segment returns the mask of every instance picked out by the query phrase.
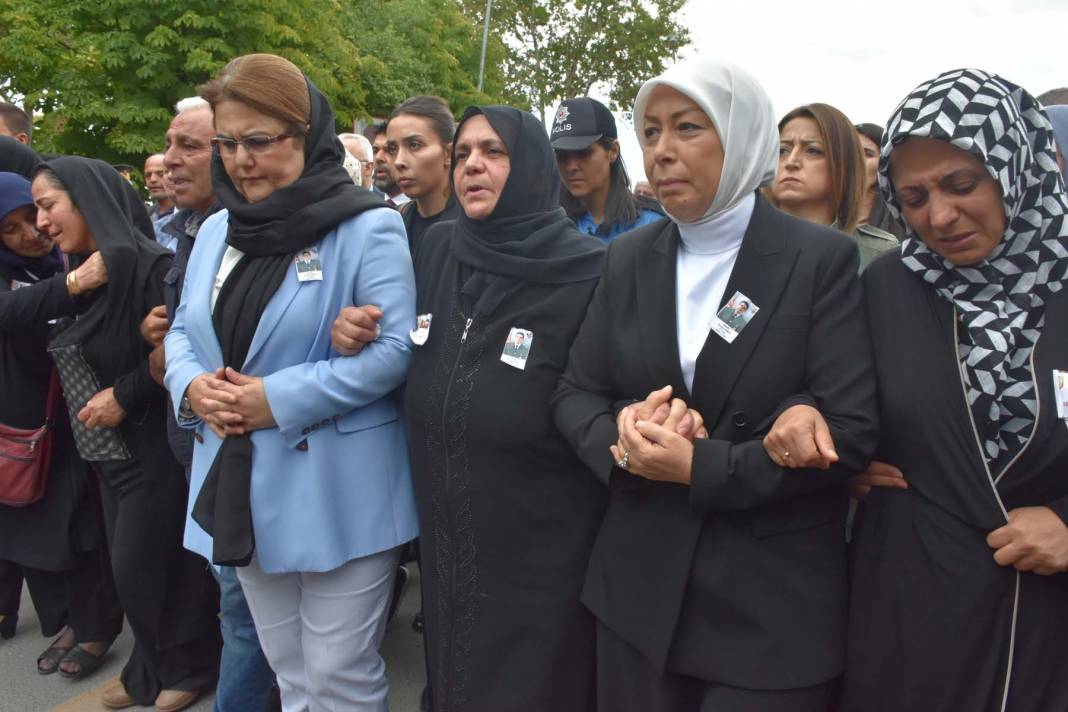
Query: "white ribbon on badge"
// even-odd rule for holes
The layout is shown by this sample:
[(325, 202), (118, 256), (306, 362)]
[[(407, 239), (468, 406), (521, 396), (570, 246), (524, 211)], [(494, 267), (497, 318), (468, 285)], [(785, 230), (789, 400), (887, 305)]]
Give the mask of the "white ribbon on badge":
[(428, 339), (433, 315), (429, 313), (422, 315), (417, 315), (417, 321), (416, 328), (410, 331), (410, 337), (413, 343), (420, 346), (424, 345)]

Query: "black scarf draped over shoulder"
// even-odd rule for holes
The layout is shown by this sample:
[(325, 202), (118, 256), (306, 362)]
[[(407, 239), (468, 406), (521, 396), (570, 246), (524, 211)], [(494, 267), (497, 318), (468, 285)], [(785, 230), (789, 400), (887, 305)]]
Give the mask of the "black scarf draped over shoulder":
[(83, 157), (61, 156), (40, 164), (56, 173), (84, 219), (107, 269), (108, 283), (93, 294), (100, 294), (85, 313), (53, 340), (53, 345), (66, 345), (94, 341), (109, 344), (111, 356), (106, 363), (91, 363), (102, 385), (111, 385), (118, 377), (133, 371), (144, 359), (144, 343), (138, 329), (143, 317), (144, 294), (157, 262), (172, 259), (171, 253), (154, 240), (145, 209), (132, 187), (113, 167), (102, 161)]
[[(213, 184), (220, 204), (228, 210), (227, 244), (244, 253), (221, 287), (213, 314), (213, 322), (226, 365), (241, 371), (262, 314), (292, 266), (294, 254), (314, 244), (345, 219), (386, 204), (381, 198), (356, 187), (342, 166), (344, 153), (336, 134), (333, 114), (328, 102), (311, 81), (306, 79), (310, 98), (309, 130), (304, 142), (304, 170), (295, 182), (277, 189), (262, 200), (250, 204), (234, 186), (218, 153), (212, 159)], [(249, 564), (255, 547), (250, 500), (253, 449), (250, 434), (225, 437), (192, 510), (193, 519), (213, 538), (213, 563), (240, 567)]]
[[(509, 151), (510, 171), (495, 208), (486, 219), (474, 220), (462, 213), (453, 226), (452, 249), (458, 261), (467, 268), (462, 293), (474, 301), (475, 311), (490, 316), (502, 302), (525, 283), (544, 284), (565, 284), (597, 278), (601, 271), (604, 248), (600, 241), (578, 231), (559, 204), (560, 183), (554, 154), (543, 126), (532, 114), (504, 106), (469, 107), (457, 129), (459, 139), (465, 123), (478, 114), (484, 116)], [(453, 166), (456, 161), (454, 142)]]

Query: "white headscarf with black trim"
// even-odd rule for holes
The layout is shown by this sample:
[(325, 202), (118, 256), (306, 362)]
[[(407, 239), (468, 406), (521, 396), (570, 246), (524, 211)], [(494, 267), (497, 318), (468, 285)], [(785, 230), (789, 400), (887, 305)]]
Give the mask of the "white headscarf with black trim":
[(715, 128), (724, 151), (723, 167), (716, 194), (704, 215), (691, 223), (669, 215), (676, 223), (696, 225), (707, 223), (774, 179), (778, 165), (779, 135), (772, 102), (760, 83), (746, 70), (730, 62), (700, 56), (679, 63), (644, 84), (637, 94), (633, 115), (639, 143), (644, 145), (644, 128), (645, 107), (652, 90), (661, 85), (673, 88), (692, 99), (709, 117)]
[(879, 168), (879, 184), (891, 212), (901, 220), (901, 209), (888, 170), (893, 149), (911, 136), (944, 140), (978, 158), (999, 186), (1008, 223), (1003, 239), (983, 262), (969, 266), (956, 266), (927, 247), (911, 227), (902, 248), (903, 263), (935, 288), (940, 296), (955, 305), (963, 329), (959, 332), (958, 352), (963, 368), (967, 392), (989, 463), (1003, 463), (1021, 450), (1033, 429), (1038, 404), (1028, 360), (1043, 327), (1046, 299), (1063, 288), (1068, 275), (1068, 202), (1055, 158), (1052, 129), (1038, 102), (1025, 90), (993, 74), (971, 68), (947, 72), (917, 87), (896, 109), (884, 135)]

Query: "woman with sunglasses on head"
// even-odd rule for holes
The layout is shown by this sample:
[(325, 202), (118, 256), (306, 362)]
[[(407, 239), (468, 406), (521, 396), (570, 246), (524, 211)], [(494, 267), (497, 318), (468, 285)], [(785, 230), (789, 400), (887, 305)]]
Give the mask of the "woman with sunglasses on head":
[[(236, 58), (198, 91), (214, 110), (213, 181), (222, 210), (206, 220), (198, 233), (175, 321), (166, 337), (167, 379), (179, 423), (196, 431), (185, 545), (218, 565), (235, 566), (266, 657), (277, 676), (284, 710), (385, 710), (388, 689), (380, 649), (400, 547), (418, 534), (404, 433), (392, 392), (403, 381), (410, 357), (408, 332), (414, 322), (414, 279), (400, 216), (379, 198), (356, 187), (342, 166), (343, 150), (328, 101), (293, 63), (275, 55), (253, 54)], [(341, 359), (330, 345), (330, 325), (341, 308), (359, 302), (381, 306), (381, 337), (355, 357)]]
[(638, 197), (631, 193), (629, 178), (621, 156), (615, 120), (608, 108), (592, 98), (581, 97), (562, 101), (554, 117), (551, 140), (564, 188), (561, 203), (580, 231), (597, 237), (607, 244), (623, 233), (661, 219), (663, 214), (655, 201)]
[[(890, 118), (881, 151), (879, 181), (889, 209), (909, 227), (901, 253), (878, 260), (863, 276), (879, 389), (882, 432), (876, 460), (851, 482), (854, 495), (862, 500), (854, 533), (844, 712), (963, 709), (978, 712), (1039, 712), (1068, 709), (1068, 689), (1063, 672), (1068, 649), (1068, 435), (1061, 406), (1068, 395), (1068, 334), (1062, 326), (1068, 319), (1068, 198), (1057, 166), (1050, 125), (1037, 101), (1024, 88), (977, 68), (949, 71), (916, 87)], [(809, 409), (810, 419), (788, 431), (775, 428), (766, 439), (769, 450), (800, 453), (814, 446), (794, 434), (822, 427), (819, 412)], [(807, 466), (800, 457), (791, 466)]]
[(411, 249), (413, 254), (426, 232), (437, 222), (455, 219), (460, 213), (450, 183), (451, 150), (455, 128), (452, 113), (443, 99), (433, 96), (416, 96), (405, 100), (390, 115), (386, 128), (387, 148), (392, 164), (392, 172), (398, 187), (412, 202), (400, 207)]
[[(758, 191), (774, 177), (778, 140), (770, 99), (752, 76), (734, 65), (701, 57), (678, 64), (641, 87), (633, 110), (647, 174), (670, 220), (642, 227), (610, 245), (604, 270), (553, 400), (556, 424), (609, 494), (607, 510), (592, 551), (582, 599), (597, 618), (597, 709), (607, 712), (789, 711), (827, 712), (843, 669), (846, 601), (845, 480), (869, 462), (877, 434), (874, 381), (854, 244), (835, 230), (779, 212)], [(773, 420), (797, 416), (795, 401), (810, 392), (825, 408), (839, 447), (822, 472), (785, 470), (767, 454), (760, 440)], [(707, 424), (707, 433), (675, 427), (687, 417)]]
[[(48, 351), (58, 370), (78, 453), (90, 466), (99, 484), (114, 584), (134, 636), (134, 647), (118, 681), (103, 692), (102, 704), (115, 709), (140, 704), (156, 704), (159, 709), (176, 710), (189, 705), (217, 674), (218, 642), (215, 587), (200, 562), (181, 547), (182, 512), (187, 493), (186, 477), (166, 446), (164, 390), (150, 376), (150, 352), (139, 335), (140, 316), (162, 300), (162, 281), (172, 255), (154, 240), (145, 209), (130, 185), (106, 163), (77, 157), (59, 157), (35, 168), (32, 188), (38, 229), (53, 238), (64, 252), (86, 262), (63, 280), (56, 276), (10, 293), (0, 314), (0, 330), (59, 321), (49, 337)], [(87, 654), (82, 667), (95, 664)]]
[(900, 245), (894, 236), (870, 224), (859, 224), (860, 212), (864, 200), (865, 182), (865, 169), (862, 149), (855, 129), (842, 112), (827, 104), (811, 104), (796, 108), (781, 119), (778, 124), (780, 139), (778, 172), (769, 194), (780, 209), (792, 215), (835, 228), (853, 236), (860, 251), (860, 267), (862, 271), (879, 254), (896, 248)]

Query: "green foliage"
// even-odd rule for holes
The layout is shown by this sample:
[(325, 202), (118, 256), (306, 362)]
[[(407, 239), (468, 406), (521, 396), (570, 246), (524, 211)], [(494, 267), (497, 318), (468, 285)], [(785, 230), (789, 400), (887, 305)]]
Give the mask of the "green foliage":
[(366, 79), (368, 114), (379, 117), (387, 116), (393, 108), (407, 97), (422, 94), (441, 95), (457, 115), (472, 104), (509, 102), (514, 98), (507, 94), (504, 72), (506, 64), (506, 48), (499, 38), (491, 37), (488, 48), (487, 69), (482, 94), (477, 90), (479, 61), (482, 41), (481, 17), (465, 17), (457, 0), (348, 0), (342, 20), (345, 33), (371, 58)]
[(485, 0), (111, 0), (0, 0), (0, 99), (17, 99), (37, 117), (33, 143), (42, 152), (73, 153), (137, 165), (146, 154), (159, 150), (175, 104), (233, 58), (251, 52), (272, 52), (286, 57), (303, 69), (332, 102), (340, 129), (350, 127), (355, 119), (384, 116), (403, 99), (414, 94), (438, 94), (458, 113), (474, 103), (507, 103), (537, 110), (566, 97), (587, 94), (592, 84), (605, 84), (615, 106), (629, 106), (641, 81), (657, 73), (688, 39), (687, 31), (672, 19), (684, 0), (495, 0), (483, 93), (477, 89)]
[[(31, 0), (0, 0), (0, 96), (18, 97), (38, 118), (34, 145), (44, 152), (73, 153), (138, 164), (143, 156), (160, 148), (176, 100), (194, 93), (196, 85), (208, 79), (232, 58), (251, 52), (270, 52), (286, 57), (303, 69), (331, 101), (340, 128), (351, 128), (354, 119), (385, 113), (410, 93), (440, 93), (459, 105), (498, 97), (475, 92), (480, 37), (476, 24), (465, 19), (455, 0), (325, 0)], [(490, 86), (499, 88), (505, 83), (497, 71)], [(494, 51), (504, 53), (499, 42)]]
[[(508, 88), (512, 93), (525, 96), (531, 106), (547, 108), (565, 98), (587, 95), (595, 83), (608, 93), (612, 109), (629, 110), (641, 84), (662, 71), (666, 63), (676, 58), (680, 49), (689, 42), (689, 31), (675, 20), (686, 0), (494, 0), (490, 25), (511, 49), (505, 60), (504, 72), (512, 83)], [(468, 15), (481, 17), (485, 11), (485, 0), (464, 0)]]

